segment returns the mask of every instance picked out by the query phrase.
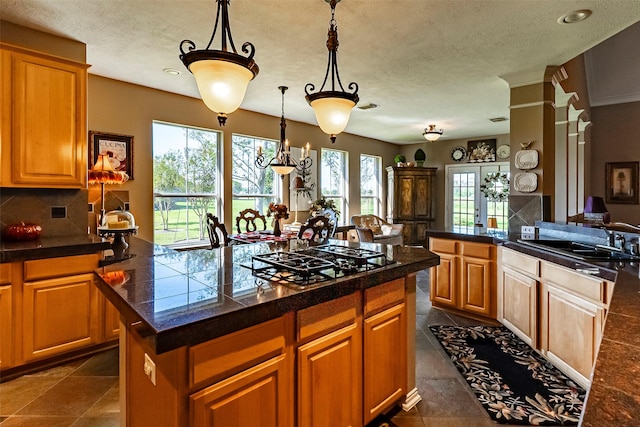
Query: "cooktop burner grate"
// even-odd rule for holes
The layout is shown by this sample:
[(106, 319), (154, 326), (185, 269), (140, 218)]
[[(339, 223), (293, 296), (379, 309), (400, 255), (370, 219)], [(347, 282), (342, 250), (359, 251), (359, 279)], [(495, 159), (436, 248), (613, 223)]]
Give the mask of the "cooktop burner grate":
[(361, 248), (355, 248), (336, 245), (323, 245), (296, 252), (275, 252), (256, 255), (252, 256), (252, 274), (257, 277), (268, 281), (292, 286), (299, 289), (303, 289), (307, 286), (342, 277), (383, 267), (390, 263), (383, 253)]

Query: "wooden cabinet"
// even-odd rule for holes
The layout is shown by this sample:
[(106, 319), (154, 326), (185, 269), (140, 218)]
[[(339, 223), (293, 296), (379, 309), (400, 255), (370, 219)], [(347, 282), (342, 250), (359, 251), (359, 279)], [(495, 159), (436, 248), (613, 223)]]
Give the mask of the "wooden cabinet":
[(459, 310), (469, 313), (495, 319), (497, 309), (496, 246), (492, 244), (481, 243), (435, 238), (429, 238), (429, 249), (441, 257), (441, 264), (431, 269), (430, 280), (430, 298), (434, 306)]
[(51, 356), (97, 343), (100, 339), (98, 323), (99, 319), (99, 293), (95, 286), (93, 269), (97, 268), (98, 256), (93, 254), (68, 257), (28, 261), (24, 262), (24, 277), (22, 307), (23, 340), (22, 358), (26, 362)]
[(613, 288), (613, 283), (575, 271), (547, 261), (542, 261), (536, 258), (505, 247), (499, 247), (499, 299), (498, 320), (531, 346), (536, 349), (557, 367), (582, 386), (588, 388), (592, 371), (602, 334), (606, 311)]
[(521, 253), (503, 247), (499, 247), (498, 261), (500, 268), (498, 280), (498, 320), (510, 329), (525, 342), (533, 347), (538, 346), (538, 318), (539, 260)]
[(386, 168), (388, 176), (387, 221), (404, 225), (404, 244), (423, 244), (426, 239), (426, 232), (429, 228), (430, 222), (435, 220), (435, 175), (437, 168), (398, 167), (390, 166)]
[(120, 316), (117, 310), (106, 298), (102, 298), (104, 303), (104, 320), (103, 337), (105, 341), (112, 339), (116, 339), (119, 337), (120, 325)]
[(1, 153), (0, 187), (69, 188), (79, 189), (87, 187), (87, 158), (86, 65), (3, 44), (0, 48), (2, 64)]
[(596, 358), (603, 330), (606, 309), (608, 305), (606, 288), (614, 284), (584, 275), (548, 262), (542, 262), (541, 332), (541, 350), (551, 362), (584, 387), (589, 387), (591, 374)]
[(13, 322), (12, 297), (11, 276), (12, 264), (8, 263), (0, 264), (0, 368), (7, 368), (12, 366), (13, 359), (11, 350), (13, 346), (12, 340), (14, 327)]

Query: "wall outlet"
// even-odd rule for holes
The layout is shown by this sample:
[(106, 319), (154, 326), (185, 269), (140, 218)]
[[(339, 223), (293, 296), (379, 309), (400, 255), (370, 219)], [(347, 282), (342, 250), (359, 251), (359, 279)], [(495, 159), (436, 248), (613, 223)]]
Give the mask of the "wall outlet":
[(147, 376), (154, 386), (156, 385), (156, 366), (155, 364), (147, 353), (145, 353), (144, 358), (144, 371)]
[(538, 230), (537, 227), (533, 226), (522, 226), (521, 229), (521, 233), (523, 234), (532, 235), (536, 235)]

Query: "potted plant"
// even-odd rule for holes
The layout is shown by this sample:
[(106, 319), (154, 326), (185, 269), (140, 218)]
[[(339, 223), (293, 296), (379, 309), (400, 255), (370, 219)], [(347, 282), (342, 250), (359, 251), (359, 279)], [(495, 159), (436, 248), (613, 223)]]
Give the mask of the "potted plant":
[(327, 200), (324, 196), (319, 199), (315, 200), (311, 205), (309, 211), (311, 215), (316, 215), (320, 211), (324, 209), (330, 209), (334, 211), (339, 218), (340, 213), (335, 204), (334, 200), (328, 199)]
[(424, 163), (426, 159), (426, 154), (422, 149), (418, 149), (415, 153), (414, 156), (415, 162), (416, 160), (417, 167), (423, 167)]
[(406, 161), (406, 157), (405, 156), (401, 154), (397, 154), (394, 159), (395, 162), (398, 167), (402, 167)]

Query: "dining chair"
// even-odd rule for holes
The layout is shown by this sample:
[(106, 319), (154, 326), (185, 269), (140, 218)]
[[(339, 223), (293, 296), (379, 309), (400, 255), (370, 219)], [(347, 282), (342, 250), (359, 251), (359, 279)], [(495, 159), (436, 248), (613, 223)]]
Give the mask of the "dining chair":
[(325, 208), (318, 211), (317, 215), (321, 215), (327, 217), (330, 223), (329, 232), (328, 238), (333, 238), (336, 232), (338, 225), (338, 215), (333, 209), (329, 208)]
[(331, 232), (332, 226), (330, 218), (323, 215), (316, 215), (316, 216), (309, 218), (305, 223), (301, 225), (298, 234), (298, 239), (314, 240), (312, 241), (321, 240), (325, 240), (331, 238)]
[(262, 220), (262, 230), (266, 230), (266, 219), (264, 215), (260, 214), (260, 212), (251, 208), (247, 208), (240, 212), (236, 219), (236, 227), (239, 234), (243, 232), (241, 225), (242, 223), (244, 226), (244, 232), (251, 232), (258, 231), (258, 221)]
[(224, 224), (219, 222), (218, 218), (210, 213), (206, 213), (206, 217), (207, 229), (211, 245), (211, 249), (218, 248), (222, 246), (228, 246), (230, 241)]

